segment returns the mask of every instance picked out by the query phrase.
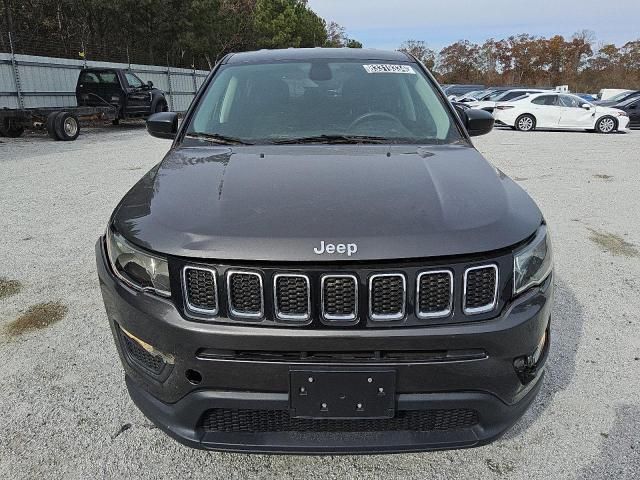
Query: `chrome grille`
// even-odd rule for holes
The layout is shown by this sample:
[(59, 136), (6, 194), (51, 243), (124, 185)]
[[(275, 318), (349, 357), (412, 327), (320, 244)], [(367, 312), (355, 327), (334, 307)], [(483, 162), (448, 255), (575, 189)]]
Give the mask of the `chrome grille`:
[[(443, 318), (448, 322), (466, 321), (463, 317), (477, 316), (481, 320), (497, 310), (500, 279), (498, 262), (476, 266), (456, 263), (443, 267), (435, 267), (431, 270), (418, 266), (373, 269), (355, 267), (352, 273), (323, 273), (318, 266), (303, 270), (298, 267), (293, 271), (269, 267), (263, 270), (215, 265), (210, 267), (200, 264), (180, 266), (183, 313), (194, 320), (217, 319), (222, 322), (264, 321), (265, 325), (279, 323), (301, 326), (342, 322), (346, 325), (354, 325), (360, 317), (362, 328), (387, 321), (390, 328), (396, 321), (411, 326), (425, 325), (427, 319)], [(364, 293), (360, 294), (361, 286), (365, 286)]]
[(321, 284), (321, 294), (322, 312), (324, 319), (331, 321), (351, 321), (357, 319), (358, 305), (358, 282), (356, 277), (352, 275), (327, 275), (322, 277)]
[(403, 274), (392, 274), (379, 274), (371, 276), (369, 282), (369, 300), (370, 316), (372, 320), (385, 321), (397, 320), (403, 318), (405, 314), (406, 294), (406, 281)]
[(237, 317), (252, 318), (259, 318), (263, 316), (264, 312), (263, 284), (262, 277), (259, 273), (246, 271), (232, 270), (227, 272), (227, 292), (229, 307), (231, 314)]
[(185, 267), (183, 270), (183, 287), (186, 306), (191, 312), (200, 313), (208, 315), (215, 315), (218, 311), (218, 302), (216, 272), (208, 268), (194, 267)]
[(476, 314), (490, 311), (495, 308), (497, 300), (498, 270), (496, 265), (484, 265), (466, 269), (464, 277), (464, 291), (463, 308), (465, 314)]
[(298, 274), (276, 274), (274, 277), (274, 304), (276, 317), (282, 320), (298, 320), (305, 321), (310, 318), (310, 283), (309, 279), (306, 275)]
[(434, 318), (447, 316), (452, 312), (453, 290), (453, 273), (448, 270), (436, 270), (420, 273), (417, 278), (416, 295), (416, 313), (419, 318)]

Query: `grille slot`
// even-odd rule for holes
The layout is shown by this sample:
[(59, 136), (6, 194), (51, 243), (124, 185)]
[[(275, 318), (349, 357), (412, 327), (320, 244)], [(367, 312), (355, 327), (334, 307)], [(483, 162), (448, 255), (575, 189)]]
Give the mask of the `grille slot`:
[(283, 320), (298, 320), (305, 321), (310, 318), (310, 283), (309, 279), (306, 275), (296, 274), (276, 274), (274, 277), (274, 301), (276, 317)]
[(207, 411), (203, 417), (201, 424), (205, 432), (365, 432), (392, 431), (449, 431), (470, 428), (478, 423), (479, 418), (477, 410), (460, 408), (456, 409), (408, 410), (397, 411), (395, 417), (382, 419), (314, 419), (292, 418), (287, 410), (265, 410), (218, 408)]
[(496, 265), (486, 265), (469, 268), (465, 271), (464, 280), (464, 295), (463, 308), (465, 314), (475, 314), (487, 312), (495, 308), (497, 300), (498, 270)]
[(227, 291), (229, 307), (231, 314), (237, 317), (248, 318), (261, 318), (264, 313), (264, 302), (262, 277), (259, 273), (246, 271), (232, 270), (227, 272)]
[(416, 297), (416, 313), (419, 318), (434, 318), (447, 316), (452, 313), (453, 290), (453, 273), (448, 270), (437, 270), (435, 271), (423, 272), (419, 274), (417, 278)]
[(406, 281), (404, 275), (400, 274), (378, 274), (370, 277), (369, 284), (369, 301), (370, 315), (372, 320), (385, 321), (389, 321), (402, 319), (405, 315), (406, 293)]
[(352, 321), (357, 318), (358, 310), (358, 283), (356, 277), (352, 275), (327, 275), (322, 277), (321, 284), (321, 300), (323, 317), (327, 320), (332, 321)]
[(316, 352), (308, 351), (266, 351), (201, 349), (196, 353), (196, 357), (201, 360), (233, 359), (266, 362), (303, 362), (338, 363), (361, 362), (376, 363), (386, 362), (390, 363), (460, 361), (465, 361), (483, 359), (487, 357), (486, 351), (480, 349), (458, 350), (408, 351), (322, 351)]
[(185, 300), (187, 309), (193, 312), (209, 315), (216, 315), (218, 312), (218, 301), (216, 272), (211, 269), (190, 266), (183, 269), (183, 284)]

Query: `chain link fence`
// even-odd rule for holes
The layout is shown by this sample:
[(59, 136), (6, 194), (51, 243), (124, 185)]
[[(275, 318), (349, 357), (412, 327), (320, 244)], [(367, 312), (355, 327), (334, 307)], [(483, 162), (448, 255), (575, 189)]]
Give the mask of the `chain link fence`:
[(109, 43), (86, 39), (68, 32), (63, 35), (47, 34), (36, 32), (4, 31), (0, 28), (0, 53), (10, 53), (12, 48), (15, 54), (94, 61), (130, 64), (159, 65), (179, 68), (209, 70), (215, 60), (183, 50), (178, 47), (169, 45), (161, 52), (154, 51), (149, 42), (142, 38), (134, 44), (115, 41), (111, 38)]
[(53, 38), (45, 41), (37, 35), (0, 31), (0, 108), (22, 109), (27, 108), (76, 106), (75, 88), (79, 72), (82, 68), (92, 67), (128, 69), (137, 74), (145, 82), (149, 80), (166, 93), (170, 109), (174, 111), (185, 111), (208, 73), (208, 60), (200, 59), (199, 67), (206, 65), (205, 69), (198, 69), (194, 57), (190, 59), (185, 52), (169, 52), (164, 60), (154, 56), (154, 52), (141, 49), (129, 49), (126, 45), (116, 48), (95, 44), (89, 45), (80, 40), (57, 41)]

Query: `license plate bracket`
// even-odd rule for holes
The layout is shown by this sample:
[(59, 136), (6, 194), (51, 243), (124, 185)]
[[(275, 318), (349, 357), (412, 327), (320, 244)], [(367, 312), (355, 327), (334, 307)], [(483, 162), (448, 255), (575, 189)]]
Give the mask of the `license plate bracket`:
[(355, 418), (392, 418), (395, 413), (395, 394), (396, 374), (395, 370), (345, 370), (295, 369), (290, 371), (290, 415), (295, 418), (332, 418), (336, 419)]

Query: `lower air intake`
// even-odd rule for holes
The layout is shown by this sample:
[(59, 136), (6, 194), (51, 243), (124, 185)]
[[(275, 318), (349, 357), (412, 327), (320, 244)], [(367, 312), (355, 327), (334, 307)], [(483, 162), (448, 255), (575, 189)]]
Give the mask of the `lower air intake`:
[(292, 418), (287, 410), (260, 410), (220, 408), (207, 411), (202, 420), (202, 428), (206, 432), (359, 432), (400, 431), (448, 431), (469, 428), (478, 423), (478, 412), (471, 409), (445, 409), (397, 411), (395, 417), (386, 419), (310, 419)]

